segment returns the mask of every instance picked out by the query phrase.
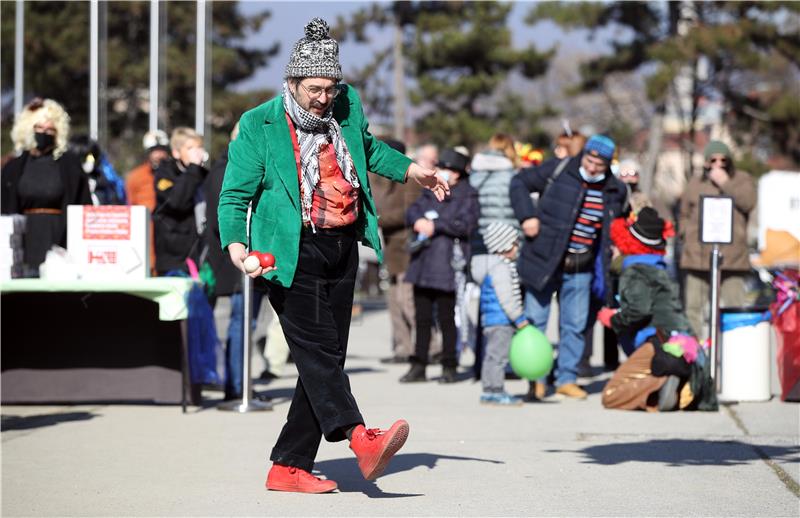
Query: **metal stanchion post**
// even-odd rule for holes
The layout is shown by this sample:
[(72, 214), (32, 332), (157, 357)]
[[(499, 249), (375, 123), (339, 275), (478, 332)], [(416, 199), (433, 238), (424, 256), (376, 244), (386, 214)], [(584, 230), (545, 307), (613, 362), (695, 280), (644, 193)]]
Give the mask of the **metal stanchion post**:
[(710, 303), (711, 307), (709, 324), (710, 348), (711, 374), (714, 380), (717, 394), (721, 391), (721, 340), (719, 329), (720, 314), (719, 307), (720, 277), (720, 263), (721, 261), (719, 245), (714, 243), (711, 256)]
[(272, 410), (272, 406), (269, 402), (256, 401), (251, 399), (252, 387), (252, 383), (250, 369), (250, 359), (252, 346), (251, 333), (252, 309), (252, 279), (245, 273), (243, 273), (243, 294), (244, 300), (243, 321), (243, 338), (244, 344), (243, 348), (242, 391), (242, 399), (229, 401), (221, 403), (217, 408), (224, 411), (235, 411), (241, 413), (256, 411)]

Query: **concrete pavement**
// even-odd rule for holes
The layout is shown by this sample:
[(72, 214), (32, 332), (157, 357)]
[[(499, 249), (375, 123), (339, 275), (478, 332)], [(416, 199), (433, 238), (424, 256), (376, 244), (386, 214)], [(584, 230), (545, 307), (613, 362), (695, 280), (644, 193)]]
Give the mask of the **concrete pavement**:
[[(411, 438), (376, 482), (365, 482), (346, 443), (322, 443), (316, 469), (339, 483), (339, 493), (313, 496), (265, 491), (263, 485), (268, 466), (267, 455), (283, 423), (296, 376), (291, 366), (280, 380), (256, 388), (274, 399), (275, 411), (242, 415), (216, 411), (212, 402), (183, 416), (179, 407), (142, 405), (10, 406), (2, 407), (2, 516), (615, 516), (800, 516), (800, 405), (773, 401), (726, 406), (716, 413), (677, 413), (655, 414), (604, 410), (599, 402), (602, 377), (587, 381), (592, 394), (587, 401), (560, 401), (553, 398), (511, 409), (479, 406), (480, 386), (469, 380), (447, 387), (435, 383), (400, 385), (396, 381), (406, 367), (381, 365), (377, 360), (388, 354), (389, 323), (386, 311), (369, 312), (353, 323), (348, 369), (353, 389), (369, 427), (386, 427), (399, 416), (411, 424)], [(508, 390), (519, 394), (527, 388), (524, 381), (509, 381)]]

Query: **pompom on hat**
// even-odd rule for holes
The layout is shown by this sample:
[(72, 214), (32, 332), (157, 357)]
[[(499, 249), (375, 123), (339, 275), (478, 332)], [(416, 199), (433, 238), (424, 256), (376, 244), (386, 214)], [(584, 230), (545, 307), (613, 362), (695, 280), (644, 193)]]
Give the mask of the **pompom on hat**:
[(285, 70), (285, 78), (324, 77), (339, 80), (343, 78), (339, 57), (339, 47), (337, 41), (329, 36), (329, 25), (322, 18), (313, 18), (305, 27), (305, 37), (296, 42)]

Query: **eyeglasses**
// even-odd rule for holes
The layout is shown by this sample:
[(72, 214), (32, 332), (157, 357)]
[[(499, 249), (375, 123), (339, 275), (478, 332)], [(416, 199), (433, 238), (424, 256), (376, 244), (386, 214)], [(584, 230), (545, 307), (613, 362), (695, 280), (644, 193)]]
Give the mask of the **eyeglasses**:
[(619, 176), (622, 177), (637, 177), (639, 173), (637, 171), (633, 170), (623, 170), (625, 171), (620, 171)]
[(340, 91), (339, 85), (335, 85), (327, 88), (324, 88), (314, 85), (307, 87), (301, 83), (297, 83), (306, 91), (310, 98), (315, 99), (319, 98), (323, 92), (330, 98), (335, 98), (339, 95)]

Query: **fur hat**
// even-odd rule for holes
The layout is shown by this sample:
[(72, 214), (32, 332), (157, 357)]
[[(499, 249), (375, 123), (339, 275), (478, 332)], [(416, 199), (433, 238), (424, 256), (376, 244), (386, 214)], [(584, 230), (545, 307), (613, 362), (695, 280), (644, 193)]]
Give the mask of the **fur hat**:
[(339, 80), (343, 78), (341, 67), (339, 61), (339, 47), (337, 41), (329, 37), (329, 25), (320, 18), (313, 18), (305, 27), (305, 37), (296, 42), (285, 70), (285, 78), (324, 77)]
[(489, 253), (501, 253), (506, 252), (511, 249), (518, 239), (519, 234), (517, 230), (509, 224), (498, 221), (494, 221), (488, 225), (483, 235), (484, 243)]
[(644, 207), (635, 218), (618, 218), (611, 222), (611, 239), (624, 255), (635, 255), (648, 254), (665, 255), (666, 237), (673, 235), (674, 231), (670, 222), (665, 222), (652, 207)]
[(607, 136), (598, 134), (589, 138), (584, 147), (584, 153), (600, 158), (608, 162), (612, 160), (615, 150), (615, 142)]

